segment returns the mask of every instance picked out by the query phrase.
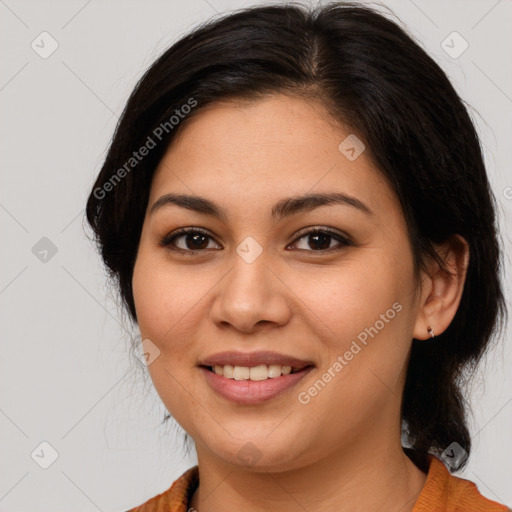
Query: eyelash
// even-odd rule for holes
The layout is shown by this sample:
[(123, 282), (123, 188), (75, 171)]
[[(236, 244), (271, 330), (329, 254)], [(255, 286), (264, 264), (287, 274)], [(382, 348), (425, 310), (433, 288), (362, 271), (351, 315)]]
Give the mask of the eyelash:
[[(340, 250), (347, 246), (352, 246), (355, 244), (348, 237), (327, 228), (314, 228), (304, 232), (299, 232), (292, 244), (294, 244), (300, 240), (310, 235), (321, 234), (325, 234), (341, 243), (339, 246), (326, 249), (310, 250), (299, 249), (299, 250), (314, 253), (321, 253), (325, 254)], [(207, 232), (199, 228), (181, 228), (176, 231), (167, 235), (160, 241), (159, 245), (173, 251), (192, 255), (198, 252), (203, 252), (208, 249), (195, 250), (176, 248), (170, 248), (176, 239), (188, 234), (200, 234), (210, 238), (218, 244), (218, 242)]]

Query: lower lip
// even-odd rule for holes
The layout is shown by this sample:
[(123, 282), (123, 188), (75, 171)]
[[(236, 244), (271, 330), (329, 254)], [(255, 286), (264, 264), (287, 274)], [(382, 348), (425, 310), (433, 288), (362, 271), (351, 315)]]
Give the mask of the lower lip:
[(298, 384), (314, 367), (309, 367), (296, 373), (286, 375), (261, 381), (241, 380), (230, 379), (216, 374), (204, 367), (200, 367), (208, 383), (213, 390), (223, 397), (231, 401), (241, 404), (259, 404), (277, 396), (285, 391)]

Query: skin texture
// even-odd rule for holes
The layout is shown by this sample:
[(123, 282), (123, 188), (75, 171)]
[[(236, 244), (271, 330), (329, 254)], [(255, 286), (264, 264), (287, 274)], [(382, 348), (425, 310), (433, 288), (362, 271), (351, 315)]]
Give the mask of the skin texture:
[[(412, 510), (426, 477), (402, 451), (400, 433), (400, 404), (412, 337), (429, 341), (428, 324), (439, 334), (446, 329), (456, 312), (463, 289), (468, 253), (463, 239), (438, 248), (454, 272), (451, 278), (435, 269), (421, 276), (419, 288), (415, 288), (412, 254), (406, 224), (398, 199), (365, 151), (352, 162), (337, 147), (352, 131), (334, 123), (320, 103), (278, 94), (251, 102), (227, 101), (209, 106), (186, 124), (165, 155), (154, 176), (133, 276), (135, 304), (142, 337), (156, 344), (161, 354), (147, 367), (157, 391), (170, 413), (196, 442), (201, 481), (191, 503), (200, 512), (227, 510), (264, 511), (335, 511)], [(243, 405), (228, 401), (211, 390), (197, 364), (206, 357), (226, 350), (256, 351), (270, 350), (315, 362), (315, 369), (296, 386), (261, 405)], [(282, 198), (316, 192), (339, 192), (356, 197), (373, 211), (371, 216), (349, 205), (326, 205), (273, 222), (269, 211)], [(348, 349), (360, 333), (371, 326), (397, 302), (402, 308), (361, 349), (308, 404), (299, 403), (298, 394), (308, 390)], [(150, 208), (159, 197), (170, 192), (203, 196), (219, 204), (226, 212), (226, 221), (169, 204), (151, 215)], [(189, 254), (158, 245), (163, 238), (180, 227), (201, 228), (209, 233), (199, 251), (192, 252), (194, 245), (183, 236), (173, 241), (176, 246)], [(312, 227), (329, 228), (351, 238), (352, 245), (342, 245), (333, 237), (323, 244), (311, 236), (296, 233)], [(250, 264), (237, 254), (236, 247), (249, 235), (262, 247), (262, 253)], [(259, 455), (256, 464), (241, 460), (236, 454), (250, 442)]]

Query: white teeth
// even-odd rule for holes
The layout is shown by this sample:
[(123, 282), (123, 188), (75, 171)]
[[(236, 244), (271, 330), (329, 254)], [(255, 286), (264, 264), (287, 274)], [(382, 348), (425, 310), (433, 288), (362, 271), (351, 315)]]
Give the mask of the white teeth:
[(265, 380), (268, 378), (269, 371), (266, 365), (258, 365), (260, 366), (251, 367), (250, 370), (249, 376), (250, 380), (254, 381), (258, 381)]
[(280, 376), (281, 374), (281, 368), (283, 368), (279, 365), (270, 365), (268, 369), (268, 377), (271, 378), (275, 378)]
[(233, 374), (233, 378), (236, 380), (245, 380), (249, 379), (250, 375), (250, 369), (249, 367), (245, 367), (235, 366), (234, 369)]
[(217, 368), (220, 368), (220, 375), (222, 375), (228, 378), (233, 378), (234, 366), (230, 365), (225, 365), (224, 367), (220, 366)]
[(282, 373), (286, 375), (291, 373), (292, 367), (290, 366), (282, 366), (282, 370), (281, 368)]
[(218, 375), (235, 380), (244, 380), (261, 381), (270, 378), (274, 378), (290, 374), (292, 370), (292, 366), (270, 365), (260, 365), (252, 367), (248, 367), (227, 365), (224, 366), (220, 365), (215, 365), (213, 368), (213, 372)]
[[(218, 375), (223, 375), (223, 367), (218, 365), (215, 365), (213, 368), (214, 373), (216, 373)], [(231, 373), (233, 367), (231, 365)]]

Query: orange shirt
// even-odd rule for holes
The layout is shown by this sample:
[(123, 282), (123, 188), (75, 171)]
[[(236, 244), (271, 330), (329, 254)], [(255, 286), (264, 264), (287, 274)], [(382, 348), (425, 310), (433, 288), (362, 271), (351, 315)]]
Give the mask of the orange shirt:
[[(512, 512), (506, 506), (490, 500), (480, 494), (474, 483), (451, 474), (441, 460), (432, 455), (427, 455), (428, 470), (426, 482), (413, 508), (413, 512)], [(194, 466), (177, 479), (168, 490), (152, 498), (140, 506), (132, 509), (128, 512), (188, 512), (190, 506), (189, 502), (199, 483), (198, 466)]]

